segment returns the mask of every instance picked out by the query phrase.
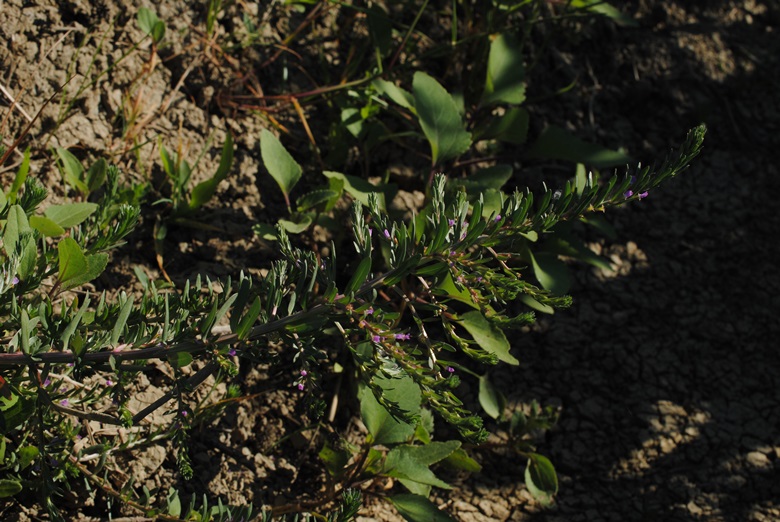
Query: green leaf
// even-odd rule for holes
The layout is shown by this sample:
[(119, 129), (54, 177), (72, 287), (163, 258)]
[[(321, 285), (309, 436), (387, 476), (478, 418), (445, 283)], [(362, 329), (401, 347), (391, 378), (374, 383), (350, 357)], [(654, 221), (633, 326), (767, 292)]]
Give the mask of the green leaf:
[(77, 242), (69, 236), (61, 240), (57, 245), (58, 251), (59, 271), (58, 278), (62, 283), (78, 276), (87, 270), (87, 261)]
[(491, 417), (498, 420), (502, 415), (506, 407), (506, 398), (501, 392), (494, 387), (487, 374), (485, 374), (479, 377), (479, 393), (478, 397), (480, 404), (485, 412)]
[(10, 497), (22, 491), (22, 486), (20, 482), (16, 480), (6, 479), (0, 479), (0, 498)]
[(64, 228), (51, 219), (46, 217), (33, 215), (29, 219), (29, 223), (32, 228), (40, 232), (43, 236), (50, 237), (57, 237), (62, 235), (66, 232)]
[(458, 441), (448, 441), (446, 442), (434, 442), (422, 445), (411, 445), (405, 444), (394, 447), (388, 454), (384, 466), (385, 474), (400, 479), (405, 479), (422, 484), (448, 489), (452, 489), (450, 485), (435, 476), (429, 466), (444, 459), (453, 453), (462, 444)]
[(81, 163), (74, 155), (64, 148), (57, 148), (56, 151), (61, 161), (65, 180), (71, 187), (83, 194), (89, 194), (89, 189), (87, 185), (83, 180), (84, 169)]
[(35, 446), (30, 446), (23, 447), (18, 451), (17, 455), (19, 459), (19, 464), (21, 469), (25, 469), (38, 457), (39, 453), (39, 449)]
[(269, 241), (274, 241), (278, 240), (277, 233), (277, 228), (271, 224), (265, 223), (258, 223), (254, 225), (253, 224), (252, 229), (255, 234), (259, 236), (263, 239)]
[(291, 234), (299, 234), (309, 228), (313, 221), (312, 216), (307, 213), (296, 213), (292, 215), (290, 220), (284, 219), (279, 219), (278, 223), (283, 227), (285, 231)]
[(8, 216), (3, 234), (3, 242), (6, 252), (9, 256), (14, 253), (20, 240), (20, 236), (25, 233), (30, 231), (28, 220), (23, 208), (20, 205), (16, 204), (9, 207)]
[(328, 441), (326, 441), (318, 455), (325, 465), (326, 468), (331, 475), (331, 476), (338, 477), (342, 475), (345, 467), (349, 461), (350, 457), (350, 453), (348, 451), (341, 449), (334, 449)]
[(380, 79), (376, 79), (371, 82), (372, 84), (377, 91), (387, 96), (390, 100), (403, 107), (411, 111), (412, 113), (417, 114), (415, 107), (415, 100), (411, 93), (399, 87), (392, 82)]
[(555, 310), (551, 306), (541, 303), (528, 294), (524, 294), (519, 297), (519, 300), (532, 309), (546, 314), (554, 314)]
[(519, 42), (511, 34), (505, 33), (494, 38), (491, 44), (488, 62), (487, 76), (481, 102), (482, 105), (488, 105), (498, 102), (520, 105), (525, 99), (525, 87), (523, 83), (525, 76), (522, 48)]
[(531, 495), (544, 505), (551, 505), (553, 500), (553, 496), (558, 492), (558, 479), (554, 468), (550, 460), (542, 455), (535, 453), (530, 453), (528, 463), (525, 472), (525, 483)]
[(360, 109), (353, 107), (347, 107), (341, 111), (341, 122), (355, 138), (359, 138), (363, 131), (363, 125), (364, 121), (361, 115)]
[(22, 246), (22, 251), (19, 264), (18, 273), (19, 277), (24, 280), (34, 271), (38, 258), (38, 249), (36, 244), (35, 237), (31, 234), (25, 234), (20, 239)]
[(122, 335), (129, 316), (133, 308), (134, 300), (132, 296), (126, 296), (124, 302), (121, 306), (120, 311), (111, 333), (110, 342), (110, 346), (116, 346), (119, 340)]
[(441, 292), (448, 298), (457, 300), (475, 309), (480, 309), (479, 304), (474, 302), (474, 300), (471, 294), (466, 288), (458, 289), (455, 284), (450, 273), (447, 273), (441, 282), (437, 285), (436, 289)]
[(381, 211), (386, 211), (386, 195), (391, 190), (391, 186), (387, 185), (376, 186), (360, 178), (332, 171), (324, 171), (323, 174), (330, 180), (336, 180), (343, 183), (343, 189), (355, 199), (365, 206), (368, 206), (368, 196), (371, 192), (376, 193), (379, 207)]
[(476, 473), (482, 471), (482, 466), (468, 455), (466, 451), (461, 448), (459, 448), (446, 458), (443, 462), (445, 465), (462, 470)]
[[(8, 201), (13, 204), (16, 203), (19, 190), (23, 187), (29, 171), (30, 157), (30, 149), (29, 147), (25, 150), (22, 162), (20, 165), (13, 182), (8, 192)], [(4, 205), (0, 205), (1, 209)]]
[(93, 280), (99, 276), (105, 269), (107, 265), (109, 256), (105, 253), (99, 253), (90, 255), (85, 258), (87, 265), (86, 270), (78, 276), (70, 279), (63, 283), (63, 288), (66, 289), (73, 288)]
[(275, 135), (266, 129), (261, 130), (261, 155), (265, 166), (269, 173), (278, 184), (284, 195), (289, 207), (289, 194), (300, 179), (302, 172), (302, 168), (293, 158)]
[(296, 201), (297, 207), (299, 212), (304, 212), (312, 209), (317, 206), (330, 201), (334, 198), (339, 197), (339, 192), (328, 189), (319, 189), (307, 193), (300, 197)]
[(163, 38), (167, 29), (163, 21), (157, 21), (152, 28), (151, 35), (155, 43), (159, 43)]
[(8, 433), (22, 425), (35, 411), (35, 401), (13, 393), (10, 400), (0, 396), (0, 436)]
[(142, 7), (138, 9), (137, 17), (137, 21), (140, 29), (146, 34), (151, 35), (154, 41), (158, 44), (162, 39), (165, 32), (165, 26), (163, 22), (159, 20), (158, 16), (154, 12), (147, 8)]
[(349, 282), (344, 292), (345, 295), (350, 295), (357, 291), (366, 280), (370, 272), (372, 264), (371, 256), (362, 259)]
[(625, 165), (634, 161), (631, 157), (623, 153), (605, 148), (582, 140), (574, 136), (567, 131), (557, 126), (549, 126), (544, 130), (535, 143), (527, 151), (528, 158), (537, 158), (570, 161), (576, 163), (581, 163), (601, 168)]
[(500, 190), (511, 178), (513, 173), (513, 168), (509, 165), (500, 164), (482, 169), (464, 179), (457, 179), (452, 182), (464, 186), (470, 195), (476, 195), (488, 189)]
[(471, 146), (471, 134), (467, 131), (454, 99), (437, 81), (425, 73), (417, 71), (413, 79), (413, 89), (415, 106), (418, 114), (421, 127), (431, 147), (433, 165), (437, 165), (444, 161), (454, 158), (465, 152)]
[(170, 354), (167, 358), (171, 365), (175, 368), (182, 368), (188, 366), (193, 360), (193, 356), (189, 352), (183, 351)]
[(471, 335), (480, 347), (487, 352), (497, 355), (498, 359), (511, 365), (518, 365), (519, 361), (509, 353), (510, 349), (509, 343), (502, 330), (495, 325), (491, 323), (478, 311), (470, 311), (460, 316), (460, 323)]
[(510, 107), (501, 117), (495, 117), (489, 121), (487, 127), (482, 130), (479, 139), (496, 139), (500, 141), (519, 145), (526, 142), (529, 124), (529, 114), (524, 108), (516, 107)]
[(544, 289), (549, 291), (556, 295), (564, 295), (569, 289), (571, 285), (571, 275), (569, 270), (565, 263), (560, 260), (557, 255), (549, 252), (540, 252), (534, 255), (529, 248), (528, 252), (535, 275)]
[(98, 205), (94, 203), (84, 202), (72, 203), (57, 205), (53, 205), (49, 207), (44, 211), (44, 215), (62, 228), (69, 228), (77, 225), (81, 223), (97, 210)]
[(258, 296), (256, 297), (249, 309), (239, 323), (234, 333), (237, 335), (238, 340), (245, 340), (251, 331), (252, 327), (259, 316), (262, 308), (262, 304)]
[[(364, 386), (359, 390), (359, 396), (362, 420), (371, 434), (376, 444), (390, 444), (404, 442), (414, 434), (414, 427), (407, 423), (393, 418), (390, 414), (376, 399), (370, 387)], [(403, 410), (413, 415), (418, 415), (420, 411), (421, 395), (420, 387), (405, 372), (401, 377), (391, 378), (379, 375), (374, 378), (373, 382), (384, 390), (383, 396), (388, 400), (397, 404)]]
[(220, 163), (214, 175), (209, 179), (200, 183), (193, 188), (189, 205), (190, 209), (195, 210), (199, 208), (206, 203), (213, 197), (220, 182), (226, 178), (232, 166), (234, 150), (232, 136), (228, 133), (221, 152)]
[(108, 165), (105, 159), (100, 158), (90, 167), (87, 173), (86, 182), (88, 188), (90, 192), (94, 191), (105, 182)]
[(405, 520), (412, 522), (455, 522), (453, 518), (446, 513), (438, 509), (436, 505), (423, 496), (411, 494), (401, 494), (389, 497), (394, 506)]
[(172, 516), (177, 517), (181, 514), (181, 501), (179, 497), (178, 492), (175, 488), (171, 487), (170, 488), (166, 499), (167, 503), (167, 508), (168, 514)]
[(585, 8), (591, 11), (605, 16), (613, 20), (617, 25), (631, 27), (638, 27), (639, 25), (638, 21), (620, 11), (608, 3), (602, 0), (572, 0), (571, 5), (573, 7)]

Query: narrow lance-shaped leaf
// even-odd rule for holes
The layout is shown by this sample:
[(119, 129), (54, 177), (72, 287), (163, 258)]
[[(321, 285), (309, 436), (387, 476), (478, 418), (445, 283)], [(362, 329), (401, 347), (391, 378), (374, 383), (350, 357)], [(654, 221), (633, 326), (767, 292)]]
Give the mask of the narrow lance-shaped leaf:
[(228, 133), (221, 152), (220, 163), (217, 170), (213, 176), (209, 179), (200, 183), (193, 188), (189, 205), (192, 210), (198, 209), (213, 197), (220, 182), (226, 178), (232, 165), (234, 152), (233, 142), (230, 134)]
[(402, 494), (389, 497), (394, 506), (403, 517), (406, 520), (410, 522), (454, 522), (454, 519), (444, 512), (438, 509), (436, 505), (423, 496), (411, 494)]

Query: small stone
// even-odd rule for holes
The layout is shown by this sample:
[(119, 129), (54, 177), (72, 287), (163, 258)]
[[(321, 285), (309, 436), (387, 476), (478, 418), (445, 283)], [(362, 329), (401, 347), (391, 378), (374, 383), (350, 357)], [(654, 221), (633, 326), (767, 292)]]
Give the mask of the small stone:
[(753, 451), (747, 454), (747, 458), (748, 464), (753, 467), (761, 468), (766, 467), (770, 464), (769, 460), (765, 454), (758, 451)]

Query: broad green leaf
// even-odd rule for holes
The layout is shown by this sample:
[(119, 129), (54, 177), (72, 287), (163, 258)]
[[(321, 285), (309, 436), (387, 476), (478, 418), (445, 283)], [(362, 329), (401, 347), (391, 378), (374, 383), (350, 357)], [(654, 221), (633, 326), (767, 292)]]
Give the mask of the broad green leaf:
[(166, 28), (165, 24), (161, 21), (157, 21), (152, 28), (151, 35), (154, 41), (158, 43), (162, 40), (165, 34)]
[(475, 303), (470, 292), (466, 288), (458, 289), (455, 285), (450, 273), (449, 272), (437, 286), (436, 289), (444, 293), (447, 298), (454, 299), (466, 304), (475, 309), (480, 309), (479, 305)]
[(509, 353), (510, 347), (508, 340), (501, 329), (487, 320), (481, 312), (474, 310), (461, 315), (459, 323), (465, 328), (481, 348), (487, 352), (497, 355), (498, 359), (511, 365), (518, 365), (519, 361)]
[(98, 205), (94, 203), (84, 202), (78, 203), (70, 203), (58, 205), (53, 205), (49, 207), (44, 211), (44, 215), (63, 228), (69, 228), (77, 225), (81, 223), (97, 210)]
[[(389, 444), (405, 442), (414, 434), (414, 427), (407, 423), (393, 418), (390, 414), (376, 399), (371, 389), (366, 386), (360, 388), (359, 395), (362, 420), (371, 434), (376, 444)], [(388, 400), (397, 404), (403, 410), (413, 415), (418, 415), (420, 411), (421, 393), (419, 386), (408, 375), (404, 374), (400, 377), (393, 378), (377, 375), (373, 381), (384, 390), (383, 396)]]
[(467, 193), (475, 195), (488, 189), (494, 189), (499, 190), (511, 179), (513, 172), (513, 168), (510, 165), (500, 164), (482, 169), (464, 179), (456, 179), (451, 182), (466, 187)]
[(35, 401), (13, 393), (10, 400), (0, 396), (0, 436), (8, 433), (22, 425), (35, 411)]
[(278, 240), (277, 231), (276, 227), (270, 224), (264, 223), (258, 223), (254, 225), (253, 224), (252, 229), (255, 234), (259, 236), (263, 239), (269, 241), (274, 241)]
[(424, 73), (419, 71), (414, 74), (413, 83), (414, 102), (422, 129), (431, 146), (432, 158), (433, 165), (437, 165), (444, 161), (454, 158), (467, 151), (471, 144), (471, 134), (465, 129), (465, 125), (455, 102), (452, 97), (435, 79)]
[(519, 145), (526, 142), (529, 124), (529, 114), (524, 108), (516, 107), (510, 107), (502, 116), (492, 118), (484, 128), (479, 136), (479, 140), (488, 139), (495, 139), (500, 141)]
[(86, 183), (89, 190), (91, 192), (95, 190), (101, 186), (105, 180), (108, 167), (108, 164), (104, 158), (99, 158), (88, 170), (86, 178)]
[(542, 133), (537, 140), (527, 151), (527, 157), (532, 158), (562, 160), (589, 165), (601, 168), (625, 165), (634, 161), (631, 157), (621, 152), (611, 150), (582, 140), (574, 136), (567, 131), (557, 126), (549, 126)]
[(89, 194), (89, 189), (87, 185), (83, 180), (84, 174), (84, 169), (81, 163), (74, 155), (64, 148), (57, 148), (56, 151), (61, 161), (64, 174), (65, 180), (70, 186), (83, 194)]
[(548, 505), (552, 504), (553, 498), (558, 490), (558, 481), (556, 472), (550, 460), (542, 455), (535, 453), (530, 453), (528, 463), (525, 472), (525, 482), (529, 491), (538, 501), (544, 505)]
[(18, 452), (17, 455), (19, 459), (19, 464), (21, 469), (25, 469), (37, 458), (40, 453), (38, 447), (29, 445), (21, 448)]
[(34, 271), (38, 258), (38, 249), (34, 235), (28, 233), (21, 236), (20, 240), (22, 247), (22, 251), (19, 264), (18, 273), (19, 277), (24, 280)]
[(534, 254), (529, 249), (528, 252), (535, 275), (544, 289), (549, 291), (556, 295), (564, 295), (569, 289), (571, 285), (571, 275), (569, 270), (565, 263), (560, 260), (557, 255), (549, 252), (541, 252)]
[(554, 314), (555, 310), (551, 306), (541, 303), (535, 299), (530, 295), (526, 294), (522, 294), (519, 298), (519, 300), (532, 309), (538, 311), (542, 313), (550, 314)]
[(451, 486), (434, 475), (429, 466), (446, 458), (460, 447), (461, 443), (457, 441), (448, 441), (446, 442), (434, 442), (422, 445), (411, 445), (405, 444), (394, 447), (388, 454), (384, 465), (385, 473), (390, 476), (401, 479), (405, 479), (422, 484), (451, 490)]
[(307, 213), (296, 213), (292, 215), (290, 220), (284, 219), (279, 219), (278, 223), (283, 227), (285, 231), (291, 234), (299, 234), (309, 228), (313, 220), (311, 215)]
[(351, 295), (359, 289), (366, 280), (371, 270), (372, 263), (371, 256), (362, 259), (345, 289), (344, 294), (347, 295)]
[(355, 138), (359, 138), (363, 131), (363, 120), (360, 109), (353, 107), (349, 107), (342, 110), (341, 115), (341, 119), (342, 123)]
[(222, 149), (219, 165), (214, 175), (209, 179), (200, 183), (193, 188), (189, 205), (190, 209), (194, 210), (199, 208), (208, 202), (213, 197), (220, 182), (226, 178), (232, 166), (234, 150), (232, 136), (228, 133)]
[(21, 235), (31, 230), (29, 225), (28, 220), (23, 208), (16, 203), (9, 208), (8, 215), (3, 234), (3, 242), (6, 252), (9, 256), (13, 254), (19, 242)]
[(466, 451), (461, 448), (458, 448), (442, 462), (446, 465), (454, 468), (476, 473), (482, 471), (482, 466), (468, 455)]
[(324, 445), (318, 455), (325, 465), (326, 468), (331, 475), (331, 476), (338, 477), (342, 475), (345, 467), (349, 461), (350, 457), (350, 453), (343, 449), (336, 449), (332, 447), (330, 443), (326, 440)]
[[(145, 7), (140, 7), (137, 13), (137, 20), (139, 28), (146, 34), (152, 34), (155, 30), (155, 25), (160, 22), (158, 17), (155, 12)], [(158, 41), (156, 37), (154, 41)]]
[(371, 83), (377, 91), (385, 95), (392, 101), (416, 114), (415, 103), (414, 98), (411, 93), (399, 87), (392, 82), (380, 79), (376, 79)]
[[(13, 182), (8, 192), (8, 200), (11, 204), (16, 203), (19, 190), (23, 187), (29, 171), (30, 157), (30, 148), (28, 147), (25, 151), (21, 165), (20, 165)], [(0, 210), (3, 205), (0, 205)]]
[(188, 366), (193, 360), (193, 356), (189, 352), (183, 351), (170, 354), (167, 358), (171, 365), (175, 368), (182, 368)]
[(381, 211), (386, 211), (386, 195), (392, 188), (388, 185), (376, 186), (360, 178), (332, 171), (324, 171), (323, 174), (330, 180), (336, 180), (343, 183), (343, 190), (365, 206), (368, 206), (368, 197), (369, 193), (376, 193), (379, 207)]
[(487, 75), (481, 102), (482, 105), (488, 105), (498, 102), (520, 105), (525, 99), (525, 87), (523, 83), (525, 76), (522, 48), (519, 42), (510, 33), (504, 33), (494, 38), (491, 44), (488, 62)]
[(479, 393), (478, 397), (480, 404), (485, 412), (491, 417), (498, 420), (502, 415), (506, 406), (506, 398), (501, 392), (494, 387), (487, 374), (485, 374), (479, 377)]
[(57, 237), (65, 233), (65, 229), (50, 218), (41, 216), (34, 215), (29, 217), (29, 223), (32, 228), (40, 232), (43, 236), (50, 237)]
[(99, 253), (90, 255), (85, 258), (87, 265), (86, 270), (78, 276), (70, 279), (63, 283), (63, 288), (66, 289), (73, 288), (93, 280), (99, 276), (105, 269), (107, 265), (109, 257), (107, 253)]
[[(167, 504), (167, 508), (168, 514), (177, 517), (181, 514), (182, 507), (178, 492), (174, 487), (170, 487), (166, 500)], [(180, 451), (184, 451), (181, 448)]]
[(87, 271), (88, 265), (85, 257), (80, 247), (76, 241), (69, 237), (65, 237), (58, 244), (58, 254), (59, 268), (58, 279), (63, 283), (80, 275)]
[(612, 19), (617, 24), (621, 26), (636, 27), (639, 25), (638, 21), (622, 12), (610, 4), (602, 0), (572, 0), (571, 5), (573, 7), (584, 8)]
[(312, 209), (317, 206), (330, 201), (334, 198), (340, 197), (338, 191), (327, 189), (319, 189), (307, 193), (296, 200), (297, 207), (299, 212), (304, 212)]
[(20, 482), (16, 480), (8, 479), (0, 479), (0, 498), (10, 497), (22, 491), (22, 486)]
[(275, 135), (266, 129), (261, 130), (261, 155), (265, 166), (269, 173), (278, 184), (284, 195), (289, 207), (289, 194), (300, 179), (302, 172), (302, 168), (293, 158)]
[(455, 522), (455, 520), (446, 513), (438, 509), (436, 505), (423, 496), (412, 494), (401, 494), (390, 497), (389, 498), (396, 509), (407, 522)]

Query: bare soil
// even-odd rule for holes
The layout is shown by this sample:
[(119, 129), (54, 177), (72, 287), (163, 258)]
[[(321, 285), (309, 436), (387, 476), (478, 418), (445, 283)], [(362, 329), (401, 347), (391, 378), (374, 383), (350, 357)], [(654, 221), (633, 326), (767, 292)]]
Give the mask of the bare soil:
[[(614, 272), (575, 267), (574, 307), (542, 320), (513, 342), (521, 366), (496, 370), (495, 379), (508, 393), (511, 408), (526, 408), (534, 398), (560, 408), (560, 423), (540, 441), (539, 450), (550, 457), (559, 472), (560, 492), (552, 509), (538, 507), (523, 486), (524, 460), (508, 454), (476, 452), (484, 467), (482, 474), (446, 476), (457, 488), (436, 498), (455, 519), (469, 521), (780, 520), (780, 363), (775, 342), (780, 334), (780, 292), (777, 196), (780, 183), (774, 155), (780, 148), (780, 36), (780, 9), (774, 2), (716, 0), (708, 2), (638, 0), (620, 6), (639, 21), (639, 27), (618, 27), (606, 20), (565, 26), (572, 30), (541, 63), (528, 97), (578, 79), (575, 90), (532, 108), (534, 125), (552, 123), (570, 128), (582, 137), (650, 161), (660, 158), (698, 122), (708, 123), (705, 151), (688, 172), (645, 199), (607, 216), (618, 232), (615, 241), (594, 235), (590, 246), (613, 261)], [(147, 40), (138, 52), (123, 56), (142, 36), (135, 23), (138, 1), (7, 0), (0, 4), (0, 84), (19, 101), (8, 117), (4, 141), (7, 145), (31, 116), (44, 107), (26, 143), (33, 148), (33, 170), (60, 199), (67, 191), (46, 147), (68, 147), (82, 158), (109, 157), (132, 179), (150, 178), (161, 184), (157, 139), (194, 157), (206, 150), (195, 176), (202, 179), (215, 170), (226, 131), (236, 136), (235, 168), (205, 215), (221, 232), (175, 229), (166, 244), (165, 269), (178, 284), (201, 273), (217, 279), (243, 270), (260, 276), (273, 257), (272, 247), (253, 236), (252, 224), (275, 221), (285, 207), (261, 166), (258, 137), (266, 123), (250, 111), (240, 111), (224, 101), (254, 85), (273, 92), (300, 87), (268, 72), (223, 57), (197, 34), (204, 25), (205, 6), (165, 0), (153, 8), (168, 25), (168, 44), (153, 63)], [(179, 478), (168, 442), (118, 456), (108, 465), (117, 485), (133, 476), (137, 485), (220, 496), (229, 503), (282, 504), (310, 494), (325, 477), (316, 457), (321, 434), (308, 429), (300, 394), (280, 377), (243, 364), (242, 389), (248, 396), (217, 422), (195, 431), (191, 445), (196, 477), (188, 484)], [(114, 257), (111, 271), (95, 285), (98, 290), (136, 289), (133, 265), (161, 278), (151, 240), (151, 223), (146, 223)], [(265, 37), (288, 34), (303, 19), (281, 7), (235, 3), (220, 20), (221, 31), (240, 30), (242, 8), (255, 18)], [(85, 504), (69, 493), (61, 505), (71, 520), (104, 520), (108, 509), (105, 497)], [(33, 500), (0, 503), (2, 520), (41, 520)], [(399, 520), (391, 506), (368, 498), (361, 520)], [(136, 395), (139, 408), (159, 395), (164, 378), (152, 373)], [(293, 111), (275, 115), (295, 130), (304, 151), (306, 138)], [(347, 402), (339, 413), (345, 433), (357, 432)], [(0, 173), (5, 184), (21, 158), (17, 155)], [(328, 133), (327, 125), (313, 118), (313, 134)], [(61, 97), (74, 103), (63, 122)], [(326, 236), (311, 238), (311, 248), (324, 248)], [(6, 117), (9, 96), (0, 95)], [(243, 60), (267, 59), (247, 52)], [(464, 378), (464, 392), (475, 387)]]

